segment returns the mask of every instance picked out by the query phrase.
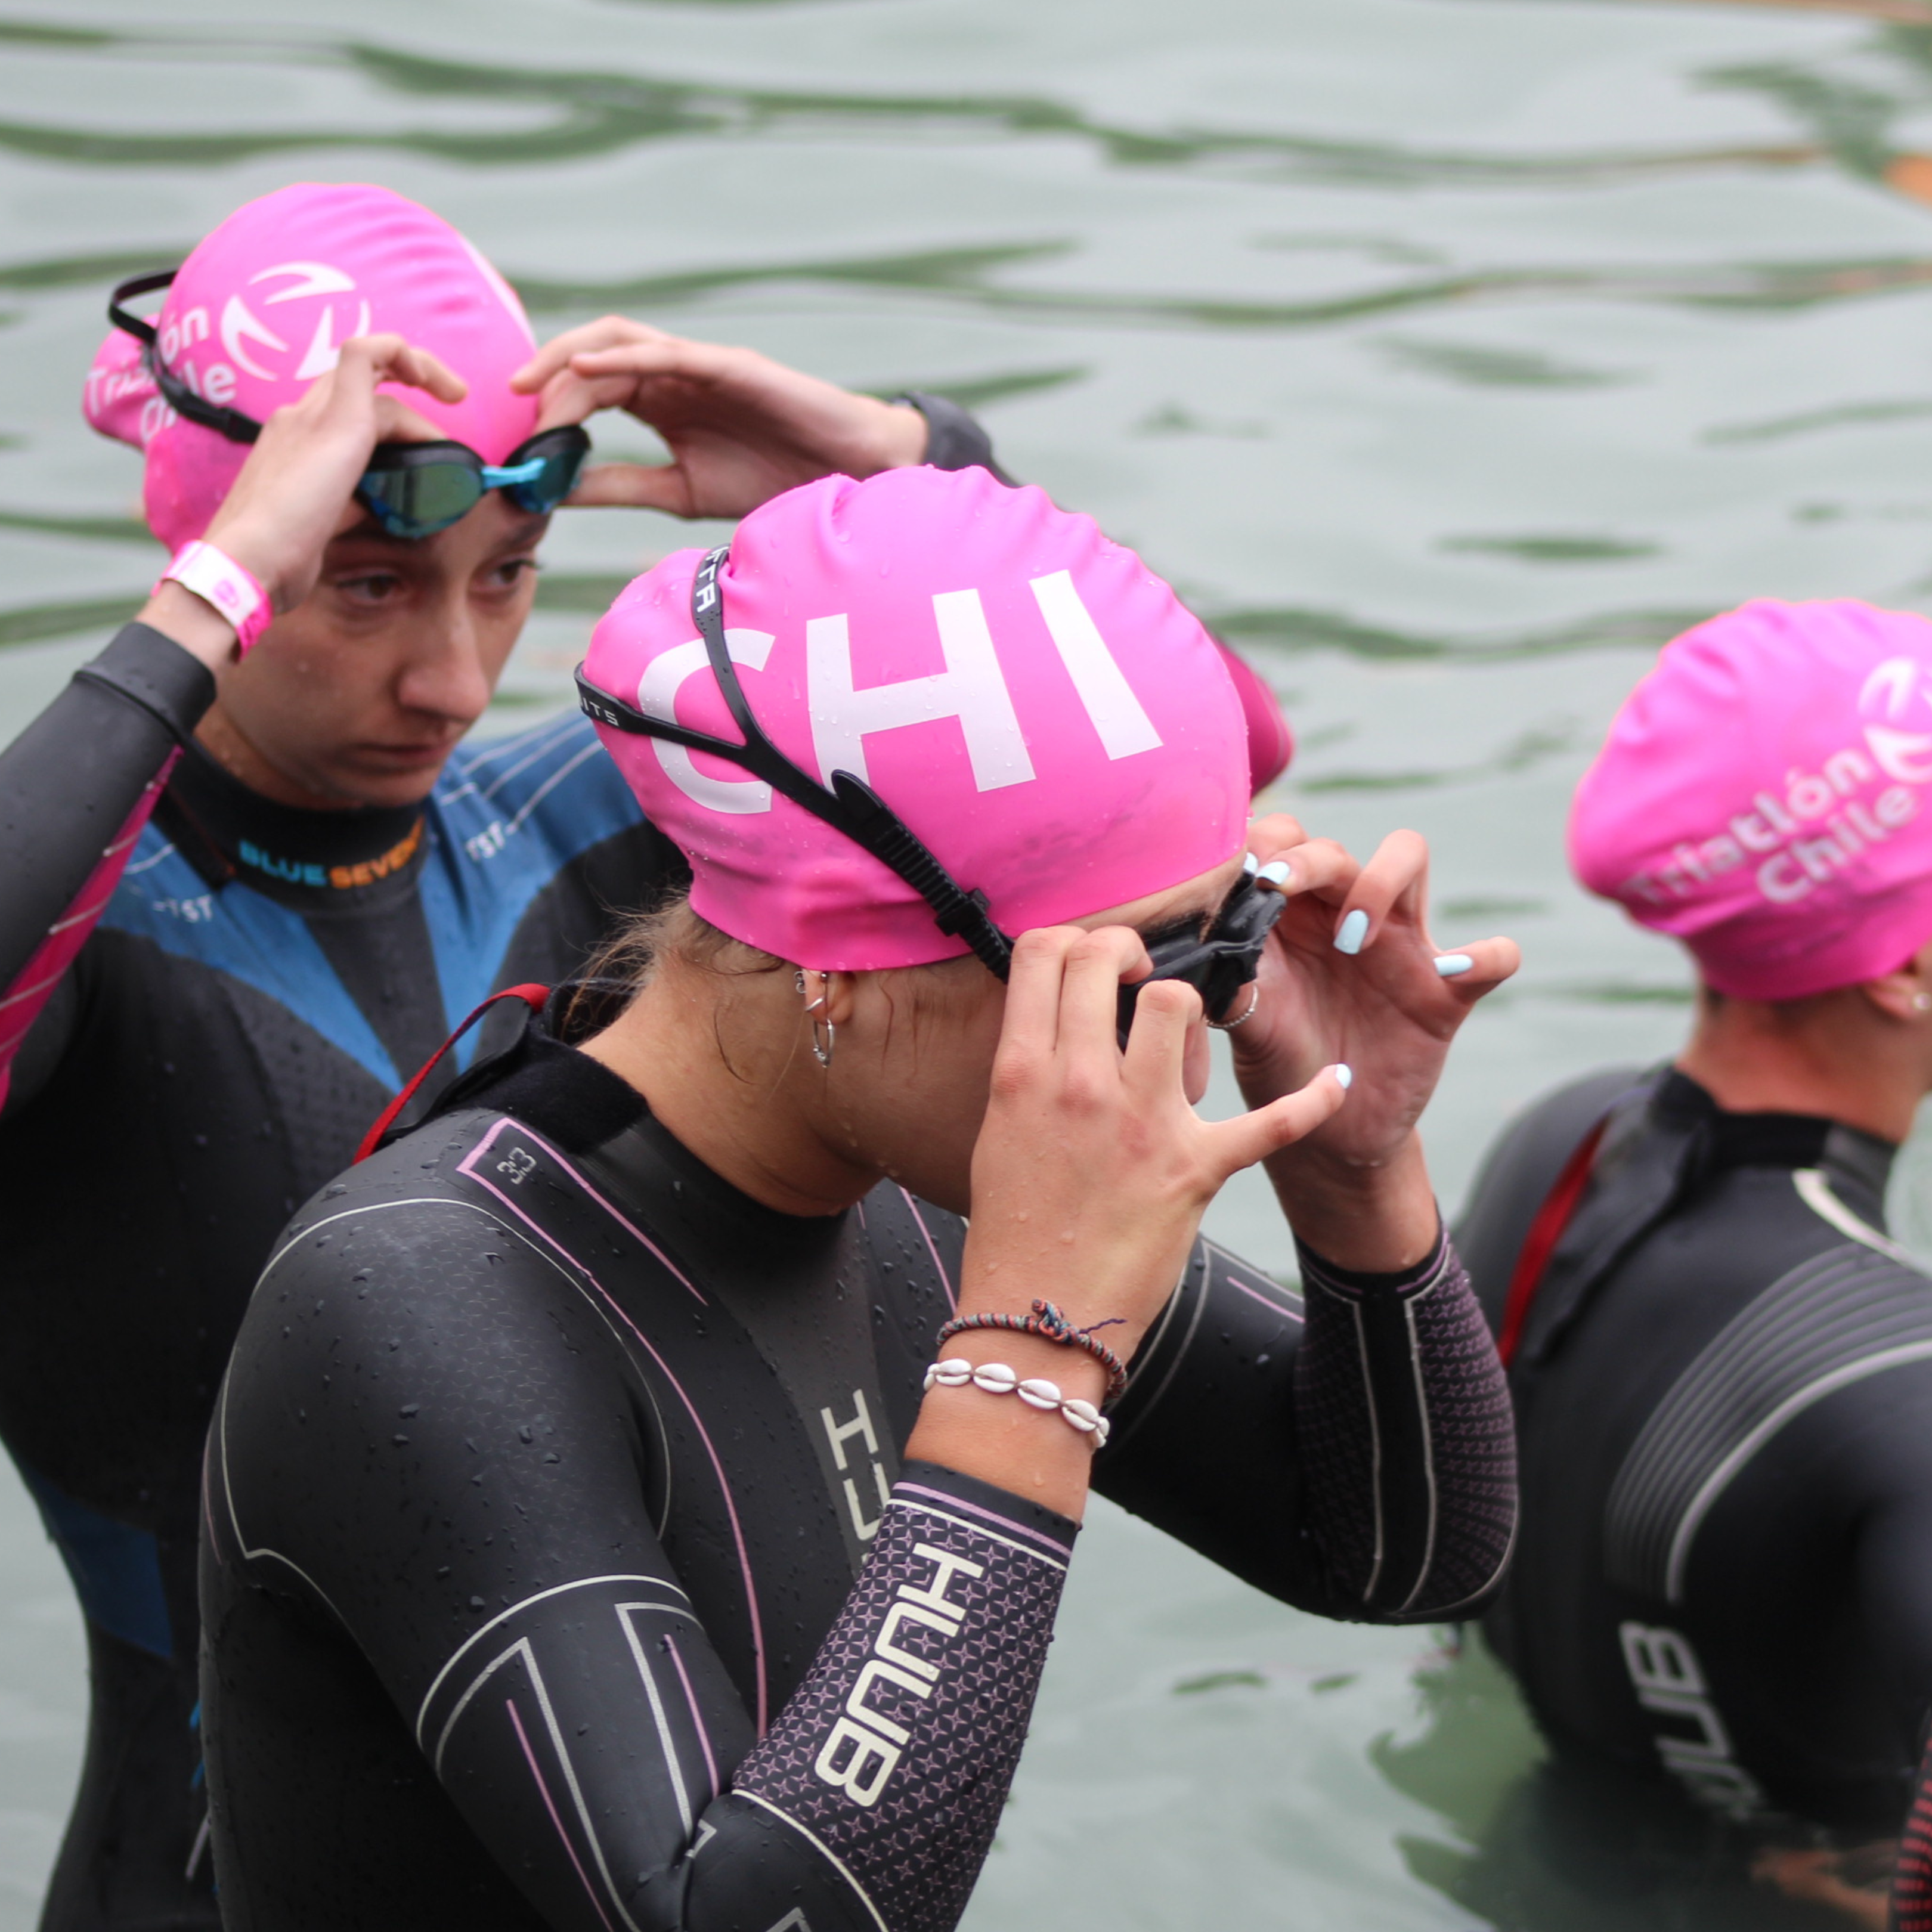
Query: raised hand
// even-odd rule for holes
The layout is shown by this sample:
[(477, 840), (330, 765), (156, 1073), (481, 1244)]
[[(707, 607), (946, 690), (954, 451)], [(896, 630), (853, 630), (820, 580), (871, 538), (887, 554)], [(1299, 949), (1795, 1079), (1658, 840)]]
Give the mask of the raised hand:
[(392, 333), (353, 338), (343, 344), (336, 368), (314, 382), (298, 401), (272, 414), (207, 532), (207, 538), (250, 568), (268, 590), (278, 614), (300, 603), (314, 586), (329, 538), (358, 521), (365, 513), (353, 494), (378, 442), (435, 440), (443, 434), (398, 398), (379, 392), (379, 384), (392, 383), (420, 389), (448, 404), (466, 395), (466, 385), (436, 357)]
[[(1333, 1067), (1236, 1120), (1210, 1124), (1195, 1114), (1184, 1088), (1184, 1058), (1201, 1002), (1191, 986), (1156, 982), (1140, 994), (1125, 1054), (1116, 1041), (1116, 996), (1122, 976), (1148, 970), (1146, 947), (1131, 928), (1058, 927), (1024, 933), (1016, 944), (988, 1106), (974, 1155), (970, 1223), (960, 1286), (959, 1311), (1025, 1313), (1035, 1296), (1053, 1300), (1078, 1328), (1108, 1322), (1103, 1340), (1128, 1358), (1174, 1291), (1206, 1207), (1230, 1175), (1316, 1130), (1342, 1105), (1345, 1088)], [(907, 1455), (940, 1462), (1077, 1515), (1091, 1454), (1077, 1436), (1012, 1402), (994, 1402), (968, 1390), (929, 1393)], [(1086, 1400), (1099, 1400), (1106, 1384), (1091, 1357), (1029, 1336), (979, 1329), (949, 1340), (944, 1352), (980, 1364), (996, 1360)]]
[(1414, 832), (1392, 833), (1364, 866), (1330, 840), (1310, 840), (1296, 820), (1277, 814), (1253, 823), (1249, 843), (1264, 869), (1278, 868), (1287, 903), (1263, 959), (1254, 1014), (1231, 1034), (1242, 1090), (1257, 1106), (1294, 1088), (1322, 1064), (1345, 1061), (1354, 1075), (1346, 1107), (1302, 1144), (1270, 1159), (1270, 1171), (1298, 1234), (1342, 1266), (1400, 1268), (1420, 1257), (1436, 1237), (1435, 1214), (1414, 1135), (1415, 1123), (1435, 1089), (1454, 1036), (1478, 1000), (1516, 971), (1520, 957), (1514, 941), (1495, 938), (1445, 952), (1432, 941), (1426, 926), (1427, 845)]
[(753, 351), (687, 340), (620, 316), (608, 316), (556, 338), (512, 380), (514, 388), (542, 395), (541, 427), (581, 422), (599, 410), (621, 409), (652, 428), (672, 452), (669, 464), (613, 464), (590, 468), (569, 501), (574, 506), (622, 506), (654, 508), (684, 518), (739, 518), (782, 492), (831, 473), (860, 478), (924, 460), (926, 425), (916, 410), (854, 394), (786, 368)]

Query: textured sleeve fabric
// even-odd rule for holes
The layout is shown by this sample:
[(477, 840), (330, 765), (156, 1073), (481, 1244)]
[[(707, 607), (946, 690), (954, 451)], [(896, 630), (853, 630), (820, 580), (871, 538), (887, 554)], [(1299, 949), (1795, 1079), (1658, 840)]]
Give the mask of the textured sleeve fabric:
[(1075, 1533), (1066, 1520), (971, 1478), (916, 1463), (903, 1470), (844, 1606), (764, 1738), (658, 1536), (648, 1490), (653, 1441), (648, 1397), (623, 1377), (603, 1316), (511, 1228), (464, 1204), (403, 1199), (392, 1210), (336, 1210), (271, 1262), (237, 1349), (212, 1434), (202, 1592), (208, 1646), (202, 1687), (224, 1917), (238, 1928), (320, 1923), (313, 1901), (284, 1899), (274, 1819), (248, 1810), (252, 1750), (288, 1750), (290, 1721), (232, 1729), (226, 1718), (249, 1671), (257, 1711), (296, 1695), (303, 1665), (249, 1656), (250, 1595), (268, 1592), (286, 1605), (275, 1627), (353, 1647), (444, 1792), (544, 1924), (561, 1932), (758, 1932), (791, 1922), (820, 1932), (943, 1932), (956, 1922), (988, 1847), (1025, 1733)]
[[(169, 774), (178, 749), (214, 699), (214, 677), (204, 665), (171, 640), (145, 626), (130, 623), (0, 755), (0, 1106), (28, 1097), (25, 1090), (9, 1092), (15, 1058), (111, 897)], [(33, 1064), (44, 1071), (58, 1056), (38, 1042)]]
[(1136, 1358), (1129, 1388), (1115, 1410), (1114, 1438), (1096, 1460), (1096, 1487), (1271, 1594), (1320, 1615), (1378, 1622), (1422, 1622), (1473, 1612), (1499, 1582), (1514, 1537), (1516, 1515), (1514, 1433), (1501, 1366), (1454, 1249), (1445, 1238), (1418, 1269), (1395, 1276), (1352, 1276), (1304, 1250), (1304, 1293), (1300, 1298), (1203, 1240), (1178, 1291)]
[(1932, 1932), (1932, 1750), (1928, 1750), (1918, 1774), (1912, 1804), (1905, 1821), (1892, 1890), (1889, 1925), (1892, 1932)]

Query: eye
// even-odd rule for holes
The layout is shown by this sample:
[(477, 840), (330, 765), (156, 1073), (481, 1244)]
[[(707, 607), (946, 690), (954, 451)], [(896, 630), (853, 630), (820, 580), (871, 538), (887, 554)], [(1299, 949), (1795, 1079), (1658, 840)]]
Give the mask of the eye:
[(538, 561), (534, 556), (523, 556), (508, 560), (496, 565), (484, 573), (479, 586), (488, 594), (506, 596), (516, 592), (540, 568)]
[(347, 601), (364, 608), (377, 608), (396, 600), (403, 595), (405, 587), (402, 578), (393, 571), (369, 570), (340, 577), (334, 580), (334, 590)]

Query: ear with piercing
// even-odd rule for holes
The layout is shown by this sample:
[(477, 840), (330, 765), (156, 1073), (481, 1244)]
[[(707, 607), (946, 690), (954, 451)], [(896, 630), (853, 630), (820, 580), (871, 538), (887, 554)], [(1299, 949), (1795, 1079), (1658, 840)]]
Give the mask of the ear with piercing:
[[(821, 1068), (830, 1069), (836, 1047), (836, 1026), (828, 1015), (822, 1019), (818, 1016), (826, 1004), (826, 975), (820, 973), (820, 988), (818, 997), (806, 1006), (806, 1012), (812, 1017), (812, 1052)], [(795, 969), (795, 986), (801, 999), (807, 991), (804, 970)]]

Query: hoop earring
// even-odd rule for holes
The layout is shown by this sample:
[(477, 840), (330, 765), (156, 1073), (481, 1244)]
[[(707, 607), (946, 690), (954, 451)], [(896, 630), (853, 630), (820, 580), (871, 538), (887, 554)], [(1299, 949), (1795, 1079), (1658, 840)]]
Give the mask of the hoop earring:
[[(830, 1069), (836, 1048), (836, 1025), (828, 1016), (822, 1020), (813, 1016), (812, 1051), (821, 1068)], [(816, 1016), (826, 1003), (825, 976), (821, 973), (821, 989), (819, 997), (806, 1006), (807, 1016)], [(795, 969), (795, 982), (797, 992), (802, 998), (806, 990), (803, 969)], [(820, 1044), (820, 1035), (822, 1030), (824, 1043)]]

